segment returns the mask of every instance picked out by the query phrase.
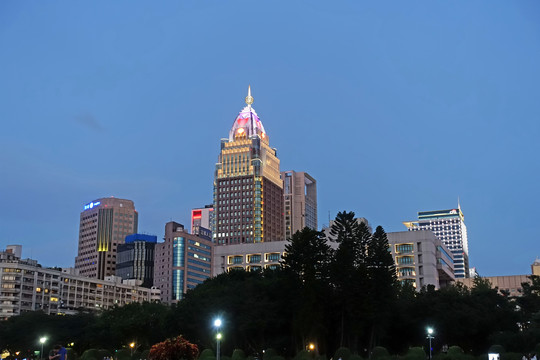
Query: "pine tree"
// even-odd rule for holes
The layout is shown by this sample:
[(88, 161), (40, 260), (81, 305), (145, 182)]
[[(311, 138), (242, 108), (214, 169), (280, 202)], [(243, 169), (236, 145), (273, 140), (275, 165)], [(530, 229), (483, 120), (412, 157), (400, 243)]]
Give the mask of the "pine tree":
[(369, 278), (369, 294), (371, 321), (371, 325), (369, 345), (370, 349), (377, 345), (378, 340), (381, 335), (381, 331), (385, 328), (390, 318), (392, 310), (396, 303), (397, 299), (397, 278), (395, 264), (391, 254), (386, 233), (382, 227), (378, 226), (370, 240), (367, 247), (367, 262)]

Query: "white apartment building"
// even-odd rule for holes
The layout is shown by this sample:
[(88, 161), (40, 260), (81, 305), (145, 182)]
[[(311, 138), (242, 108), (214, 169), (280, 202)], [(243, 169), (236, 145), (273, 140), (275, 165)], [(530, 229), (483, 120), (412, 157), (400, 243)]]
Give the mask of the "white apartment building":
[(24, 312), (41, 310), (48, 314), (75, 314), (79, 309), (94, 310), (108, 309), (116, 305), (121, 306), (134, 302), (160, 302), (160, 290), (140, 287), (140, 281), (127, 280), (123, 284), (120, 277), (109, 276), (104, 280), (88, 278), (77, 275), (77, 271), (73, 269), (62, 271), (44, 268), (39, 265), (36, 260), (21, 259), (11, 251), (0, 252), (0, 320), (4, 320), (12, 316), (18, 315)]

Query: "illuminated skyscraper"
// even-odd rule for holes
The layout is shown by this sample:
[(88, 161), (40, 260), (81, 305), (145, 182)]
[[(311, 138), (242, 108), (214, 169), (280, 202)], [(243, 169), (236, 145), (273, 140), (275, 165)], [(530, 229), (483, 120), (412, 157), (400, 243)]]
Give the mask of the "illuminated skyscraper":
[(78, 269), (80, 275), (91, 278), (104, 279), (104, 276), (115, 275), (117, 246), (124, 243), (126, 236), (137, 232), (138, 222), (138, 214), (135, 209), (133, 201), (111, 197), (107, 198), (98, 199), (85, 205), (80, 217), (78, 255), (75, 260), (75, 268)]
[(284, 240), (283, 225), (283, 185), (280, 176), (279, 160), (276, 155), (276, 149), (270, 147), (269, 138), (258, 115), (252, 107), (253, 98), (249, 87), (246, 99), (246, 105), (236, 118), (229, 133), (229, 138), (221, 140), (221, 150), (215, 171), (214, 186), (214, 209), (215, 215), (213, 234), (215, 245), (224, 245), (248, 243), (257, 243)]
[(457, 209), (418, 212), (418, 221), (412, 221), (404, 222), (404, 224), (410, 231), (425, 230), (431, 230), (443, 243), (452, 253), (454, 264), (454, 268), (455, 278), (465, 278), (469, 277), (469, 266), (468, 243), (467, 230), (464, 221), (464, 216), (459, 205)]

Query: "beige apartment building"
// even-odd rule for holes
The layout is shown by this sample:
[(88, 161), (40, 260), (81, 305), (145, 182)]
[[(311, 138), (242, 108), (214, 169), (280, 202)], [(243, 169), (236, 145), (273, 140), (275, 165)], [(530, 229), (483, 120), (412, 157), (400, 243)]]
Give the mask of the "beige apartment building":
[(244, 244), (239, 244), (224, 246), (218, 246), (214, 247), (213, 266), (212, 274), (215, 276), (233, 269), (243, 269), (247, 271), (259, 271), (266, 268), (275, 268), (280, 266), (280, 261), (285, 253), (285, 247), (289, 241), (272, 241), (270, 242)]
[(418, 290), (427, 285), (432, 285), (437, 289), (449, 285), (455, 281), (454, 266), (454, 261), (452, 253), (440, 239), (430, 230), (420, 230), (416, 231), (391, 232), (387, 234), (391, 252), (395, 262), (398, 281), (409, 283)]
[(281, 178), (283, 182), (284, 212), (284, 230), (285, 238), (289, 239), (298, 231), (306, 227), (317, 230), (317, 184), (315, 179), (305, 172), (296, 172), (291, 170), (281, 172)]
[(47, 314), (74, 314), (81, 309), (97, 311), (136, 302), (160, 302), (160, 290), (145, 288), (140, 286), (141, 281), (128, 281), (122, 282), (120, 277), (107, 276), (105, 280), (92, 279), (78, 275), (76, 269), (68, 269), (64, 271), (44, 268), (39, 265), (36, 260), (26, 259), (24, 260), (8, 249), (8, 251), (0, 252), (0, 321), (25, 312), (41, 310)]
[(79, 272), (81, 276), (92, 278), (103, 279), (107, 276), (115, 275), (117, 246), (124, 243), (125, 237), (137, 232), (138, 222), (138, 214), (135, 208), (133, 201), (111, 197), (98, 199), (84, 205), (83, 210), (80, 215), (78, 254), (75, 260), (75, 267)]

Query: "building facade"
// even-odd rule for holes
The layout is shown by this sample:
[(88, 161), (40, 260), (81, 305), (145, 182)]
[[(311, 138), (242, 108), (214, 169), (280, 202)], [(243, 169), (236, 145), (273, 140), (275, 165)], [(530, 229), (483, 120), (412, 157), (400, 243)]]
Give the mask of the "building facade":
[(456, 278), (465, 278), (469, 277), (469, 258), (467, 230), (464, 221), (464, 216), (461, 210), (460, 206), (456, 209), (420, 212), (418, 214), (418, 220), (405, 222), (403, 223), (410, 231), (427, 230), (431, 230), (444, 244), (452, 253), (454, 260), (454, 272)]
[(153, 284), (155, 247), (157, 242), (157, 236), (142, 234), (133, 234), (126, 236), (124, 244), (118, 244), (117, 249), (116, 276), (120, 277), (124, 280), (141, 280), (143, 287), (151, 287)]
[(122, 282), (120, 278), (113, 276), (108, 276), (105, 280), (93, 279), (77, 275), (77, 271), (67, 272), (42, 267), (34, 260), (22, 260), (14, 254), (9, 252), (0, 252), (0, 321), (25, 312), (41, 310), (47, 314), (74, 314), (82, 309), (94, 311), (120, 306), (134, 302), (156, 302), (160, 300), (159, 290), (141, 287), (139, 282)]
[(294, 233), (307, 227), (317, 231), (317, 187), (315, 179), (305, 172), (296, 172), (292, 170), (281, 172), (281, 176), (283, 183), (283, 187), (284, 207), (283, 211), (284, 217), (284, 233), (286, 239), (290, 239)]
[[(523, 283), (527, 283), (531, 284), (531, 280), (529, 278), (530, 275), (512, 275), (508, 276), (504, 276), (482, 277), (483, 280), (488, 280), (492, 288), (497, 288), (498, 292), (501, 294), (512, 296), (522, 296), (523, 292)], [(469, 288), (474, 288), (474, 278), (460, 278), (455, 281), (461, 283)]]
[(227, 245), (247, 243), (255, 243), (284, 240), (283, 212), (283, 185), (280, 176), (280, 163), (276, 153), (276, 149), (270, 147), (269, 138), (258, 115), (252, 107), (253, 99), (249, 88), (246, 100), (247, 105), (237, 116), (229, 133), (229, 138), (221, 140), (221, 151), (215, 168), (214, 185), (214, 208), (215, 218), (213, 232), (214, 241), (216, 245)]
[(75, 260), (75, 268), (79, 271), (80, 275), (91, 278), (104, 279), (106, 276), (115, 275), (116, 267), (116, 254), (118, 245), (123, 244), (126, 236), (137, 232), (138, 220), (138, 214), (135, 209), (133, 201), (111, 197), (98, 199), (85, 205), (83, 210), (80, 215), (78, 254)]
[(213, 205), (206, 205), (202, 208), (192, 209), (191, 214), (191, 234), (199, 234), (200, 228), (211, 230), (214, 225), (214, 210)]
[(398, 281), (412, 285), (415, 289), (420, 290), (423, 286), (432, 285), (437, 289), (448, 285), (455, 281), (454, 268), (454, 260), (452, 256), (452, 252), (429, 230), (392, 232), (387, 234), (390, 249), (395, 263)]
[(266, 268), (275, 268), (280, 266), (280, 261), (284, 255), (285, 247), (288, 241), (274, 241), (270, 242), (238, 244), (225, 246), (214, 246), (213, 269), (213, 276), (215, 276), (233, 269), (243, 269), (247, 271), (259, 271)]
[(161, 291), (161, 301), (168, 304), (175, 303), (181, 300), (186, 292), (201, 283), (212, 275), (212, 256), (213, 246), (209, 231), (206, 236), (202, 234), (196, 235), (187, 233), (182, 224), (171, 221), (166, 224), (164, 242), (156, 244), (154, 270), (154, 286)]

